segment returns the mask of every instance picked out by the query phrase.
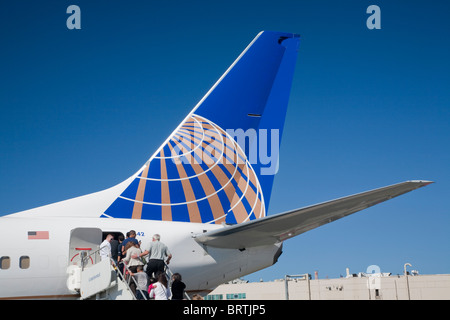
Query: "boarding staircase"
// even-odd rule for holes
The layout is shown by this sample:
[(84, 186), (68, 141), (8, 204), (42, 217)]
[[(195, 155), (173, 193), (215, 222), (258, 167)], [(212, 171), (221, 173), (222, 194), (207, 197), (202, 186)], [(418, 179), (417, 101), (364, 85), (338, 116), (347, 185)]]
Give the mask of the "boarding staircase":
[[(80, 259), (67, 268), (68, 277), (67, 282), (67, 287), (73, 292), (79, 293), (81, 300), (138, 300), (130, 287), (131, 281), (136, 284), (136, 292), (140, 290), (143, 299), (148, 300), (137, 285), (136, 280), (130, 274), (128, 266), (124, 265), (123, 273), (112, 259), (106, 259), (100, 260), (98, 250), (90, 253), (85, 252), (84, 255), (80, 255)], [(173, 274), (166, 264), (166, 275), (170, 280)], [(189, 299), (189, 296), (185, 293), (186, 298)]]

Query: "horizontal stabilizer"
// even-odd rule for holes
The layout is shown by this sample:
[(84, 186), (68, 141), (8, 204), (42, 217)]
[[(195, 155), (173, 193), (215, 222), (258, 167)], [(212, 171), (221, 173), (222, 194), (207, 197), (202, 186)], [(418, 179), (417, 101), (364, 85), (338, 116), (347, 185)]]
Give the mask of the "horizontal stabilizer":
[(290, 238), (369, 207), (393, 198), (408, 192), (432, 183), (431, 181), (419, 181), (409, 181), (361, 193), (287, 212), (278, 214), (213, 231), (204, 233), (196, 236), (196, 241), (212, 247), (241, 249), (251, 247), (273, 244)]

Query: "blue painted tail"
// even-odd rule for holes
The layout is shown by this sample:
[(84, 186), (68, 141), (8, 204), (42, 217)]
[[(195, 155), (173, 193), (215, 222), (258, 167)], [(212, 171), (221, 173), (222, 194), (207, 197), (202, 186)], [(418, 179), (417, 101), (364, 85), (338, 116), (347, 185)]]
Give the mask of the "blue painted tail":
[(278, 167), (278, 154), (297, 54), (299, 35), (276, 32), (261, 32), (250, 44), (138, 173), (126, 189), (111, 205), (101, 217), (144, 219), (201, 223), (225, 223), (233, 224), (264, 217), (267, 211), (274, 177)]

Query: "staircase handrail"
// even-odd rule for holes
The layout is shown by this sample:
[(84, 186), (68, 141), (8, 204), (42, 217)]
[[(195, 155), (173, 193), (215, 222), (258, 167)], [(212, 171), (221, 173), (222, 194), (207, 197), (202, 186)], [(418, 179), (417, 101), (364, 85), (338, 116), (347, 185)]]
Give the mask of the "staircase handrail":
[[(165, 264), (165, 271), (166, 275), (169, 279), (169, 284), (167, 285), (171, 286), (172, 282), (172, 279), (173, 273), (167, 264)], [(191, 300), (189, 295), (185, 292), (187, 291), (182, 291), (184, 292), (184, 296), (185, 296), (187, 300)]]
[[(126, 285), (127, 289), (131, 294), (134, 300), (138, 300), (137, 299), (135, 295), (131, 289), (129, 285), (130, 279), (132, 279), (136, 285), (136, 289), (138, 289), (145, 300), (147, 300), (146, 296), (145, 295), (141, 289), (140, 289), (136, 280), (132, 275), (131, 277), (131, 271), (128, 266), (124, 263), (125, 268), (130, 274), (128, 281), (124, 280), (126, 279), (123, 272), (120, 271), (120, 269), (115, 261), (110, 257), (109, 258), (114, 268), (114, 270), (118, 272), (120, 276), (122, 282)], [(83, 257), (81, 257), (81, 263), (82, 271), (83, 271), (86, 264), (86, 260), (101, 250), (101, 248), (87, 254)]]

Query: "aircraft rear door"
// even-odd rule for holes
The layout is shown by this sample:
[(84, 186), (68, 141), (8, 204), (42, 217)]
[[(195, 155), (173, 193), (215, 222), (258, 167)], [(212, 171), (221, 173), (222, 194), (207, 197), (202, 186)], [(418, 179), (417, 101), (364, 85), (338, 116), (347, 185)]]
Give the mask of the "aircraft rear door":
[[(71, 231), (70, 241), (69, 248), (69, 260), (68, 265), (77, 265), (81, 267), (88, 267), (93, 265), (100, 261), (100, 258), (98, 250), (100, 245), (102, 241), (102, 230), (98, 228), (77, 228), (72, 230)], [(87, 257), (84, 260), (86, 265), (82, 266), (83, 257)]]

